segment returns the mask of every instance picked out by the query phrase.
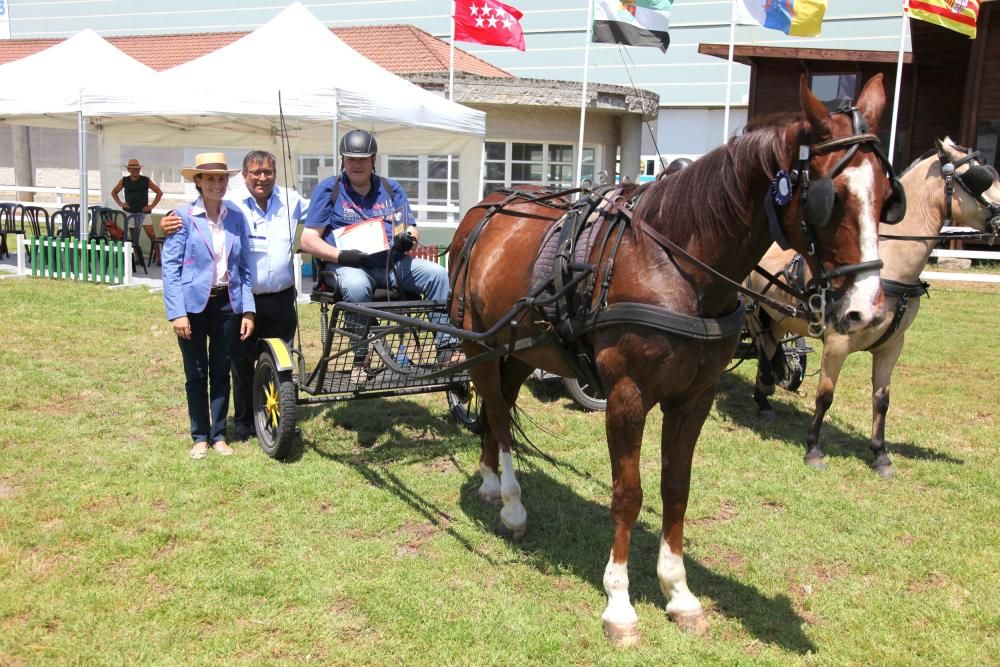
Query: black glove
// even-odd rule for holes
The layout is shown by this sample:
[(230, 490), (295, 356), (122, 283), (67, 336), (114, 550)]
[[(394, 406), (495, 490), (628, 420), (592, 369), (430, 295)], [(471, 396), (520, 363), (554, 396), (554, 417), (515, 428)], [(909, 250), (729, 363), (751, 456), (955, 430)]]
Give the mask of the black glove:
[(361, 267), (369, 257), (369, 254), (358, 250), (348, 249), (339, 251), (338, 259), (336, 263), (342, 266), (357, 268)]
[(403, 232), (395, 236), (393, 240), (392, 247), (393, 250), (403, 253), (407, 252), (413, 248), (416, 243), (416, 240), (410, 232)]

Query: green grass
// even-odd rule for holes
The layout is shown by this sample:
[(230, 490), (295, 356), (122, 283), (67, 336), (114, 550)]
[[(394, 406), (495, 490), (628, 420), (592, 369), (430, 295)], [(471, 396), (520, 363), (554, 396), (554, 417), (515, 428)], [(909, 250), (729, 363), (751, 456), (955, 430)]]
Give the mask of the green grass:
[[(698, 446), (685, 538), (689, 585), (707, 608), (712, 630), (704, 637), (685, 636), (667, 620), (655, 575), (660, 513), (657, 487), (659, 412), (650, 413), (643, 453), (645, 501), (632, 541), (631, 589), (643, 640), (636, 650), (617, 650), (605, 644), (599, 619), (605, 602), (601, 579), (611, 540), (609, 472), (601, 415), (581, 412), (554, 389), (530, 384), (522, 399), (528, 433), (554, 463), (523, 447), (517, 461), (530, 523), (524, 542), (510, 545), (495, 533), (497, 512), (477, 500), (478, 440), (447, 422), (443, 395), (299, 408), (305, 454), (294, 462), (279, 465), (248, 442), (235, 457), (190, 461), (180, 355), (156, 293), (41, 280), (0, 280), (3, 339), (0, 360), (0, 664), (567, 664), (594, 665), (677, 664), (995, 664), (1000, 653), (1000, 562), (997, 401), (1000, 372), (996, 291), (936, 288), (923, 306), (895, 375), (887, 434), (898, 478), (885, 482), (867, 469), (870, 410), (868, 355), (849, 358), (823, 435), (831, 469), (821, 474), (801, 464), (816, 379), (807, 378), (801, 394), (778, 393), (775, 423), (758, 423), (750, 397), (752, 361), (725, 377)], [(303, 308), (304, 337), (315, 341), (317, 313)]]

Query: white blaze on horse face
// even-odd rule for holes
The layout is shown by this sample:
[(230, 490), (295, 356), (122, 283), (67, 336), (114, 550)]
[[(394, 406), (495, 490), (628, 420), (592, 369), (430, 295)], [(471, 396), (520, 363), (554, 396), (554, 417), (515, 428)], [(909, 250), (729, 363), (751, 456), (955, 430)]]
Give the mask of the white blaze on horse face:
[(606, 623), (624, 626), (632, 625), (638, 623), (638, 617), (630, 602), (629, 595), (629, 580), (626, 563), (617, 564), (613, 561), (613, 552), (606, 566), (603, 581), (608, 600), (608, 604), (602, 615), (602, 620)]
[[(875, 172), (872, 164), (867, 161), (860, 166), (846, 168), (843, 173), (847, 179), (849, 189), (861, 203), (858, 220), (861, 262), (865, 262), (878, 260), (878, 228), (879, 222), (873, 213), (871, 203), (874, 197)], [(876, 314), (875, 304), (880, 292), (879, 270), (869, 270), (857, 274), (852, 287), (844, 298), (845, 307), (839, 312), (850, 312), (860, 316), (860, 320), (851, 324), (863, 327), (871, 324)]]
[(699, 601), (690, 591), (686, 582), (686, 571), (684, 567), (682, 556), (672, 553), (665, 539), (661, 536), (661, 540), (657, 568), (657, 574), (662, 592), (669, 599), (665, 609), (672, 616), (702, 613), (702, 607)]

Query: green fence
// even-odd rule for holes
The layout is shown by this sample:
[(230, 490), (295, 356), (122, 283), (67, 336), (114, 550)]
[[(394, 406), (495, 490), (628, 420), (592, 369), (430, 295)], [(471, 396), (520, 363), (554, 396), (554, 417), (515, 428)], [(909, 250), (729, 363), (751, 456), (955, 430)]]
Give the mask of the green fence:
[(44, 237), (35, 237), (25, 241), (26, 250), (30, 253), (29, 268), (32, 277), (43, 277), (78, 280), (90, 282), (113, 284), (125, 284), (131, 268), (129, 255), (131, 251), (130, 244), (104, 239), (95, 239), (84, 241), (74, 238), (69, 239)]

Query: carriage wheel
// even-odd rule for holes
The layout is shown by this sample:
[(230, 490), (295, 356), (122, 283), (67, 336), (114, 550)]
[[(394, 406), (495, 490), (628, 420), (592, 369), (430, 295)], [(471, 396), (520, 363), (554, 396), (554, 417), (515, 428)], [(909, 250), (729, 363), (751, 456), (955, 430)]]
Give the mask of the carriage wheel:
[(606, 410), (606, 399), (602, 392), (596, 387), (588, 384), (581, 385), (579, 379), (575, 378), (564, 378), (563, 383), (566, 390), (578, 405), (587, 410), (598, 412)]
[(285, 459), (296, 451), (296, 410), (297, 394), (291, 371), (278, 371), (277, 366), (270, 352), (265, 351), (261, 353), (256, 365), (254, 377), (253, 405), (256, 431), (261, 449), (269, 456), (276, 459)]
[(452, 387), (447, 390), (447, 397), (450, 413), (457, 423), (473, 433), (477, 434), (481, 433), (484, 427), (481, 411), (482, 407), (479, 394), (471, 383), (467, 382)]
[(784, 341), (781, 347), (783, 354), (783, 366), (780, 370), (782, 374), (777, 384), (787, 391), (796, 391), (800, 386), (806, 376), (808, 347), (803, 337), (797, 337), (791, 340)]

